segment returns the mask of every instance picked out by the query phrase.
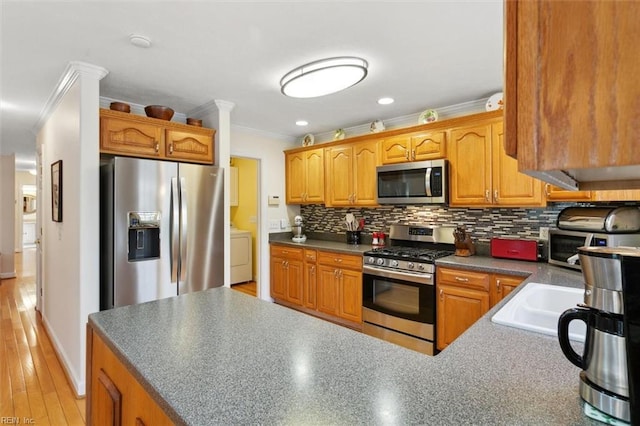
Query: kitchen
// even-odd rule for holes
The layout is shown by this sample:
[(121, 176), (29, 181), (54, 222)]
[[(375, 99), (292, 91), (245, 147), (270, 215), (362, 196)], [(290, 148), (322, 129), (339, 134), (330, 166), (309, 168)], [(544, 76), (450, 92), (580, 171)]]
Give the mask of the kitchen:
[[(272, 164), (282, 164), (281, 152), (277, 152), (278, 158), (274, 159), (274, 163)], [(272, 193), (279, 194), (277, 193), (282, 194), (281, 190), (276, 189), (275, 191), (270, 191), (268, 190), (262, 193), (266, 194)], [(222, 136), (225, 130), (222, 126), (221, 128), (220, 126), (219, 131)], [(74, 277), (70, 277), (72, 281), (76, 281), (74, 280), (78, 279)], [(293, 217), (293, 215), (288, 215), (287, 213), (286, 217)], [(85, 278), (89, 279), (89, 275)], [(249, 148), (247, 148), (248, 152)]]

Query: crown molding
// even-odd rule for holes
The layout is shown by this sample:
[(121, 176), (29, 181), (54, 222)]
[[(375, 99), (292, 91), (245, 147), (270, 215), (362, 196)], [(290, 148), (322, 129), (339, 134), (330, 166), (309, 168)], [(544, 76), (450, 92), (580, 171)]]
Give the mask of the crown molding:
[(34, 134), (37, 134), (55, 109), (59, 103), (80, 76), (94, 78), (99, 81), (107, 75), (109, 71), (102, 67), (79, 61), (70, 61), (67, 65), (62, 75), (48, 99), (40, 114), (39, 118), (32, 130)]
[(290, 143), (294, 145), (297, 139), (294, 135), (286, 135), (253, 128), (232, 123), (231, 126), (232, 132), (236, 131), (266, 138)]

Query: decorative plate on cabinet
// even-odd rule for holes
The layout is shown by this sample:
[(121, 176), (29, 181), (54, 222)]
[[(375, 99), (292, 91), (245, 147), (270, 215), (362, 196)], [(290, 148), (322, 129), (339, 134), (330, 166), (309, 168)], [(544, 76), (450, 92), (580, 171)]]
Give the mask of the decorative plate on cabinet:
[(438, 114), (436, 110), (432, 109), (430, 109), (423, 111), (420, 115), (418, 121), (419, 124), (425, 124), (437, 121), (438, 117)]
[(334, 133), (334, 135), (333, 140), (335, 141), (344, 139), (346, 134), (345, 135), (345, 131), (342, 129), (337, 129)]
[(310, 146), (314, 144), (314, 136), (311, 134), (306, 134), (303, 138), (302, 142), (302, 146)]
[(502, 109), (504, 108), (503, 93), (502, 91), (491, 96), (487, 101), (486, 105), (486, 109), (487, 111), (491, 111), (495, 110)]

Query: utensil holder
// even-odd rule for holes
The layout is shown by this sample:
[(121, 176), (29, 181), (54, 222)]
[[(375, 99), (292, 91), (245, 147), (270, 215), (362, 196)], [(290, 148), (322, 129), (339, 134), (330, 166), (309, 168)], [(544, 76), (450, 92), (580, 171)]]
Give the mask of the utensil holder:
[(361, 231), (346, 231), (346, 240), (347, 244), (351, 244), (356, 245), (361, 243)]

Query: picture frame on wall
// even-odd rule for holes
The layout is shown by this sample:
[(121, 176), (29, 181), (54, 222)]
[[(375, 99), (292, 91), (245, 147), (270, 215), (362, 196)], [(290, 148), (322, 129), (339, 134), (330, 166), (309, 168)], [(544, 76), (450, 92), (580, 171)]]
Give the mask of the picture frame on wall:
[(62, 168), (63, 160), (59, 160), (51, 164), (51, 188), (52, 210), (52, 220), (55, 222), (62, 222), (63, 214), (63, 203)]

